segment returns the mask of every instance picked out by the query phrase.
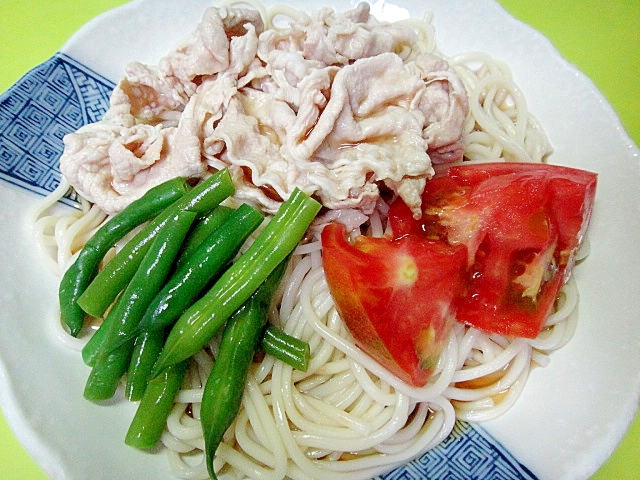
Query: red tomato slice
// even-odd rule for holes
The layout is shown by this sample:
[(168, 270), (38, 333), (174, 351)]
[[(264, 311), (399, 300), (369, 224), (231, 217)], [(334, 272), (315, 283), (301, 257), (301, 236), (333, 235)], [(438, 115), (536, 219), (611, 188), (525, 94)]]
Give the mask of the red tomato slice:
[(452, 301), (462, 293), (464, 269), (467, 263), (466, 248), (424, 238), (420, 236), (407, 236), (396, 239), (358, 236), (352, 244), (346, 239), (346, 228), (340, 224), (329, 224), (322, 230), (323, 264), (327, 281), (338, 310), (358, 345), (372, 357), (401, 379), (415, 386), (423, 386), (433, 372), (453, 322)]
[(466, 292), (456, 303), (456, 317), (460, 321), (490, 332), (532, 338), (538, 335), (552, 309), (560, 289), (571, 273), (577, 252), (587, 228), (594, 203), (597, 175), (590, 172), (546, 164), (497, 163), (493, 164), (467, 164), (450, 168), (446, 173), (427, 182), (422, 198), (423, 217), (416, 221), (401, 200), (395, 201), (390, 208), (389, 219), (395, 237), (417, 235), (455, 245), (466, 245), (468, 252)]

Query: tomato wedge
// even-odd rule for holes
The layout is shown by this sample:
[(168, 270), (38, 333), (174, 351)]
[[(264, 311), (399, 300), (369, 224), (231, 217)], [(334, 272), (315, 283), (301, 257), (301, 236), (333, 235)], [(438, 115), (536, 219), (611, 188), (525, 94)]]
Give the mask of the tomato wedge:
[(345, 227), (341, 224), (329, 224), (322, 230), (323, 264), (327, 281), (339, 313), (359, 346), (387, 369), (406, 382), (416, 386), (425, 385), (437, 362), (454, 320), (451, 306), (454, 299), (462, 293), (464, 271), (467, 263), (466, 248), (428, 239), (421, 236), (407, 236), (395, 239), (358, 236), (352, 243), (347, 240)]
[(588, 226), (594, 203), (597, 177), (595, 173), (555, 165), (518, 163), (470, 164), (453, 167), (428, 182), (422, 196), (422, 218), (416, 220), (400, 199), (391, 204), (389, 219), (395, 237), (418, 236), (449, 244), (467, 246), (468, 259), (465, 292), (455, 303), (457, 320), (487, 331), (506, 335), (533, 338), (537, 336), (551, 312), (560, 289), (570, 276), (577, 252)]
[(347, 241), (345, 226), (330, 223), (322, 232), (323, 264), (327, 280), (338, 311), (360, 347), (398, 377), (415, 386), (424, 385), (433, 371), (454, 319), (492, 333), (531, 338), (539, 334), (553, 308), (561, 287), (569, 277), (592, 214), (597, 180), (597, 174), (571, 168), (541, 164), (498, 163), (492, 164), (466, 164), (453, 167), (428, 182), (422, 196), (422, 217), (417, 219), (399, 197), (391, 204), (388, 216), (393, 235), (382, 239), (359, 236), (352, 242)]

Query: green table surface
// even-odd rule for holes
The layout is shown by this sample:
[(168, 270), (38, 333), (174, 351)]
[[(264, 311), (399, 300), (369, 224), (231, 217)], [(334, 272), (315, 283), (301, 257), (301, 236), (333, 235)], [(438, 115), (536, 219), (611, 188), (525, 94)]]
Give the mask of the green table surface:
[[(554, 1), (499, 0), (500, 4), (514, 16), (545, 34), (562, 54), (590, 77), (618, 113), (627, 131), (636, 144), (640, 144), (640, 0), (576, 0)], [(0, 30), (0, 92), (5, 91), (27, 71), (47, 59), (58, 50), (73, 33), (94, 16), (125, 3), (125, 0), (0, 0), (0, 16), (2, 23)], [(9, 427), (4, 416), (0, 415), (0, 478), (7, 480), (38, 480), (48, 478), (20, 444)], [(614, 453), (591, 479), (595, 480), (640, 480), (640, 415), (637, 415), (628, 432)]]

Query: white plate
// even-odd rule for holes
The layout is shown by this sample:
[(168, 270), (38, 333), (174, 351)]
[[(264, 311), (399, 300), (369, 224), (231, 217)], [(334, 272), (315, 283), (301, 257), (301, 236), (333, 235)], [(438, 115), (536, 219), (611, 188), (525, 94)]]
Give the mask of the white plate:
[[(401, 473), (415, 479), (428, 469), (437, 477), (446, 473), (480, 477), (491, 469), (497, 478), (584, 479), (594, 472), (612, 452), (633, 419), (640, 396), (640, 315), (635, 304), (640, 297), (640, 281), (635, 269), (640, 265), (640, 154), (606, 101), (587, 78), (565, 61), (543, 36), (514, 19), (491, 0), (440, 1), (398, 0), (395, 4), (379, 1), (373, 9), (391, 19), (433, 11), (439, 47), (447, 54), (473, 50), (485, 51), (509, 63), (532, 111), (548, 132), (555, 150), (550, 162), (596, 171), (600, 175), (595, 209), (590, 230), (591, 255), (575, 272), (581, 294), (579, 327), (570, 343), (552, 356), (550, 366), (534, 371), (522, 396), (511, 411), (481, 428), (461, 431), (447, 446)], [(25, 218), (39, 197), (32, 192), (46, 190), (53, 182), (61, 134), (101, 115), (112, 83), (118, 79), (129, 60), (154, 63), (195, 26), (209, 2), (204, 0), (168, 1), (138, 0), (94, 19), (70, 39), (59, 55), (35, 69), (0, 99), (0, 177), (7, 182), (0, 182), (0, 306), (0, 403), (13, 429), (28, 450), (52, 478), (91, 479), (172, 478), (163, 457), (139, 452), (124, 445), (122, 441), (135, 407), (121, 399), (101, 407), (83, 400), (82, 392), (88, 371), (77, 353), (63, 348), (45, 326), (55, 311), (58, 279), (46, 270)], [(445, 470), (430, 470), (437, 463), (435, 455), (448, 455)], [(340, 11), (355, 5), (346, 0), (330, 2)], [(291, 5), (303, 8), (305, 1), (290, 0)], [(483, 456), (491, 459), (479, 470)], [(463, 445), (456, 453), (450, 445)]]

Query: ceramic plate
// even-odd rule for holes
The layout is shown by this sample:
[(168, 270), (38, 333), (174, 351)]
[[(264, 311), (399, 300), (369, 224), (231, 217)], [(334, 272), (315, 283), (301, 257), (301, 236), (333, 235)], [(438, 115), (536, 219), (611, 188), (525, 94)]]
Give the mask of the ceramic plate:
[[(502, 417), (478, 427), (460, 423), (446, 442), (414, 463), (389, 474), (387, 478), (422, 478), (579, 479), (589, 477), (610, 455), (631, 422), (640, 397), (640, 315), (635, 304), (640, 297), (640, 281), (635, 269), (640, 263), (640, 166), (638, 149), (627, 136), (612, 109), (588, 79), (565, 61), (543, 36), (510, 16), (490, 0), (441, 1), (399, 0), (395, 3), (375, 2), (373, 11), (391, 20), (433, 12), (439, 48), (447, 55), (473, 50), (485, 51), (509, 64), (533, 111), (549, 134), (554, 150), (551, 162), (599, 172), (596, 206), (590, 228), (591, 256), (574, 271), (581, 294), (579, 327), (570, 343), (552, 355), (548, 367), (534, 370), (523, 394), (514, 407)], [(209, 2), (198, 0), (168, 1), (138, 0), (98, 17), (83, 28), (53, 58), (32, 70), (0, 98), (0, 233), (3, 240), (0, 245), (0, 400), (4, 412), (21, 442), (52, 478), (79, 479), (172, 479), (164, 456), (139, 452), (124, 445), (123, 438), (136, 406), (117, 399), (102, 407), (83, 400), (82, 392), (88, 371), (77, 352), (63, 348), (47, 325), (56, 311), (57, 278), (47, 269), (37, 249), (27, 219), (36, 202), (56, 185), (63, 135), (101, 117), (108, 104), (109, 93), (131, 60), (154, 63), (195, 26)], [(330, 2), (340, 11), (354, 6), (346, 0)], [(293, 6), (304, 8), (304, 1), (289, 1)]]

